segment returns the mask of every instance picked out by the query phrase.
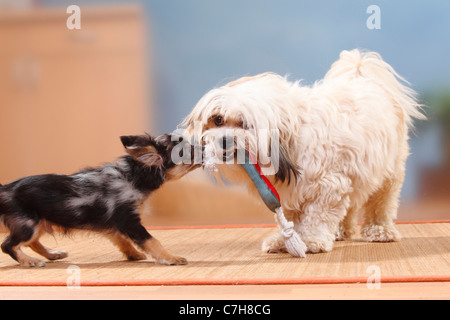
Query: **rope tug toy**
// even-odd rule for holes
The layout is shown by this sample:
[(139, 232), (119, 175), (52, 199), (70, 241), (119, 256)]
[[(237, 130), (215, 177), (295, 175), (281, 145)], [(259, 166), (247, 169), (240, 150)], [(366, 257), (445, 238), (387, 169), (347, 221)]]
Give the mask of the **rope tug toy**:
[[(245, 161), (241, 165), (248, 175), (254, 184), (266, 206), (273, 212), (277, 214), (278, 220), (281, 226), (286, 248), (291, 255), (297, 257), (306, 257), (307, 247), (295, 231), (293, 222), (287, 221), (284, 214), (280, 201), (280, 197), (275, 188), (267, 178), (263, 175), (260, 167), (250, 154), (245, 149)], [(217, 172), (216, 161), (213, 148), (211, 145), (207, 144), (205, 148), (205, 159), (204, 166), (211, 172)]]
[(242, 164), (241, 165), (253, 182), (266, 206), (273, 212), (277, 214), (278, 220), (282, 228), (281, 232), (285, 240), (285, 244), (288, 251), (292, 256), (305, 258), (307, 249), (306, 246), (294, 229), (294, 223), (286, 220), (280, 201), (280, 196), (270, 181), (263, 175), (260, 167), (254, 159), (249, 154), (247, 150), (245, 150), (246, 159), (250, 159), (251, 160)]

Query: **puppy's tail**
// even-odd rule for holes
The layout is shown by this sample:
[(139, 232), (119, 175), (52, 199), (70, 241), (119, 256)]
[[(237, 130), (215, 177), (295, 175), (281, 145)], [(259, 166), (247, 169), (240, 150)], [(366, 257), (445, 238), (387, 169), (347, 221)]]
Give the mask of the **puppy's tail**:
[(332, 66), (329, 72), (325, 76), (324, 80), (341, 79), (349, 80), (363, 78), (376, 83), (391, 96), (395, 106), (400, 107), (403, 112), (404, 120), (409, 128), (413, 123), (413, 118), (425, 120), (426, 118), (422, 111), (423, 106), (417, 102), (417, 94), (412, 88), (408, 87), (409, 83), (394, 70), (389, 64), (385, 62), (379, 54), (375, 52), (362, 52), (355, 48), (354, 50), (341, 52), (340, 57)]

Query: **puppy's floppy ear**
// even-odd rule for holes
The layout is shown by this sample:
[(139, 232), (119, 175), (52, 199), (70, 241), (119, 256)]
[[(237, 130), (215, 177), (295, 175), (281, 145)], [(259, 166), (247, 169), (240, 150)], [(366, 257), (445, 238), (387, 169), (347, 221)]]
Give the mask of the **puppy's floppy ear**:
[(163, 158), (158, 152), (155, 146), (155, 142), (153, 140), (150, 136), (122, 136), (120, 138), (127, 152), (136, 160), (148, 166), (161, 166), (163, 163)]

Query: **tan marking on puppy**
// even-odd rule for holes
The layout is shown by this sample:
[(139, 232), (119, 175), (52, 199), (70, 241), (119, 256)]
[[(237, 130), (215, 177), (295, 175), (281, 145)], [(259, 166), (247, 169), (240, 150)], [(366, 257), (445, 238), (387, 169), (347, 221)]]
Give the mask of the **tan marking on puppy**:
[(187, 260), (185, 258), (173, 256), (166, 251), (158, 240), (154, 238), (150, 238), (152, 239), (146, 241), (142, 246), (143, 250), (148, 253), (155, 259), (157, 264), (172, 265), (183, 265), (187, 264)]
[(202, 165), (200, 164), (196, 165), (188, 164), (181, 164), (167, 170), (166, 173), (167, 180), (177, 180), (181, 178), (188, 173), (200, 167)]
[[(54, 230), (52, 225), (48, 222), (44, 220), (45, 221), (41, 221), (35, 231), (35, 234), (32, 240), (28, 242), (28, 247), (30, 247), (33, 251), (50, 260), (57, 260), (66, 258), (69, 255), (67, 251), (59, 251), (50, 249), (46, 247), (40, 243), (39, 238), (45, 233), (53, 234)], [(20, 245), (25, 245), (24, 243)]]
[(39, 259), (31, 257), (25, 254), (21, 249), (22, 246), (27, 246), (32, 243), (36, 241), (39, 237), (41, 233), (41, 227), (37, 226), (34, 231), (34, 233), (32, 237), (29, 241), (25, 242), (23, 242), (12, 248), (20, 265), (24, 267), (43, 267), (45, 266), (45, 262)]
[(53, 250), (46, 247), (39, 242), (39, 240), (36, 240), (28, 246), (34, 251), (42, 256), (43, 256), (49, 260), (58, 260), (66, 258), (70, 254), (66, 251), (63, 251)]
[(46, 265), (45, 262), (39, 259), (31, 257), (27, 255), (21, 250), (21, 246), (20, 245), (13, 248), (13, 249), (17, 258), (17, 259), (22, 267), (43, 267)]
[(114, 245), (116, 245), (122, 253), (126, 256), (128, 260), (133, 261), (144, 260), (148, 257), (145, 254), (138, 251), (136, 249), (132, 244), (131, 241), (121, 234), (117, 232), (116, 232), (112, 234), (106, 234), (106, 235)]

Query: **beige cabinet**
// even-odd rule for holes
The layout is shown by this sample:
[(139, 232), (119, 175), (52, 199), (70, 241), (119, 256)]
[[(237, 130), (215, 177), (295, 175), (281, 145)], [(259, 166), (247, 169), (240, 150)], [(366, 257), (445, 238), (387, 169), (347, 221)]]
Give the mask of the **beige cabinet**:
[(33, 11), (25, 13), (0, 13), (0, 183), (5, 183), (24, 176), (43, 173), (71, 173), (85, 166), (91, 166), (110, 161), (124, 152), (119, 139), (120, 135), (151, 131), (152, 94), (147, 75), (149, 71), (144, 19), (139, 7), (131, 6), (112, 7), (82, 8), (82, 30), (70, 30), (65, 26), (68, 15), (63, 8), (49, 11)]

